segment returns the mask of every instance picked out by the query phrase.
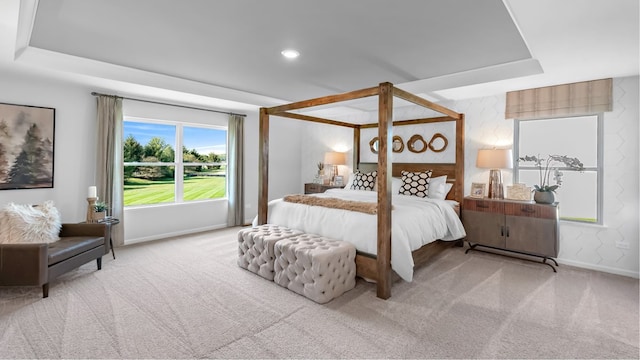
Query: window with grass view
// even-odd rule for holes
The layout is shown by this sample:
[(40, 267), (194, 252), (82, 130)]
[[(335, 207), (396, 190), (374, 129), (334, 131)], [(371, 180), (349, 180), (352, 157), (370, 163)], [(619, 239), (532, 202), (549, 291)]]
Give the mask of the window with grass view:
[(223, 128), (179, 123), (147, 121), (125, 119), (124, 124), (124, 206), (137, 206), (157, 204), (164, 204), (226, 198), (226, 148), (227, 130)]
[[(560, 179), (560, 185), (555, 191), (555, 198), (559, 205), (560, 220), (564, 220), (591, 223), (601, 223), (601, 148), (601, 120), (599, 115), (584, 116), (531, 120), (516, 120), (515, 126), (514, 154), (519, 158), (529, 155), (545, 159), (550, 155), (565, 155), (571, 158), (578, 158), (584, 167), (584, 171), (574, 171), (560, 163), (552, 163), (550, 167), (549, 185), (556, 185)], [(514, 170), (515, 182), (522, 183), (532, 186), (540, 183), (541, 174), (540, 169), (530, 162), (516, 161)]]

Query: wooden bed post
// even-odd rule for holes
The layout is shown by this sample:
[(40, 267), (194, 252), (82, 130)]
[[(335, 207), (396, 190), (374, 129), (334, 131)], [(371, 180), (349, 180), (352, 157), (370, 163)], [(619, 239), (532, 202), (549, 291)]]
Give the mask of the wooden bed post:
[(460, 117), (456, 121), (456, 157), (455, 161), (456, 171), (456, 187), (455, 192), (456, 196), (455, 198), (462, 206), (464, 195), (464, 162), (465, 164), (464, 141), (465, 136), (464, 133), (464, 114), (460, 114)]
[(260, 108), (259, 119), (259, 161), (258, 176), (259, 182), (258, 197), (258, 210), (257, 225), (261, 225), (267, 223), (268, 197), (268, 179), (269, 157), (269, 115), (266, 108)]
[(356, 172), (355, 171), (359, 165), (360, 161), (360, 127), (358, 126), (359, 127), (354, 127), (353, 132), (354, 130), (353, 147), (353, 172)]
[(377, 249), (377, 297), (384, 299), (388, 299), (391, 295), (391, 225), (392, 195), (391, 184), (392, 164), (391, 160), (392, 152), (392, 138), (393, 132), (392, 128), (393, 90), (393, 84), (386, 82), (379, 85), (379, 121), (378, 132), (379, 142), (377, 179), (378, 185), (377, 236), (378, 236)]

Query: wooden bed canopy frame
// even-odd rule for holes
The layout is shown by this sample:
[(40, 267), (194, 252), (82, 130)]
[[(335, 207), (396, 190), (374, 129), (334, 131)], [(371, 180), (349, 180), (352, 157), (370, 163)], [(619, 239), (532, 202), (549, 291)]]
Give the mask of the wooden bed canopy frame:
[[(464, 115), (395, 87), (390, 82), (384, 82), (375, 87), (358, 90), (346, 93), (316, 98), (268, 108), (260, 108), (259, 119), (259, 195), (257, 225), (267, 223), (268, 199), (269, 131), (269, 116), (275, 116), (352, 128), (354, 133), (353, 165), (368, 166), (360, 163), (360, 129), (378, 127), (379, 144), (378, 149), (377, 178), (378, 186), (377, 198), (378, 202), (377, 215), (377, 256), (365, 255), (356, 255), (357, 275), (377, 281), (377, 297), (387, 300), (391, 295), (392, 271), (391, 267), (392, 189), (391, 176), (400, 176), (400, 170), (416, 171), (433, 170), (433, 176), (447, 175), (448, 182), (453, 182), (453, 187), (448, 197), (462, 203), (464, 188)], [(390, 160), (392, 155), (393, 126), (423, 124), (447, 121), (456, 121), (456, 163), (412, 164), (392, 164)], [(289, 112), (294, 110), (358, 99), (378, 95), (378, 123), (366, 124), (355, 124)], [(410, 120), (393, 121), (393, 97), (399, 98), (440, 113), (445, 116)], [(415, 265), (429, 257), (426, 253), (432, 242), (413, 252)]]

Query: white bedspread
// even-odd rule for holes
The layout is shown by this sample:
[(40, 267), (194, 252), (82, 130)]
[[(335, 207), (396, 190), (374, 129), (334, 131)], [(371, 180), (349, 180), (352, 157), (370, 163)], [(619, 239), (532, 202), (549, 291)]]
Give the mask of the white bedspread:
[[(463, 226), (454, 209), (447, 201), (403, 195), (393, 195), (391, 265), (401, 278), (407, 281), (412, 281), (414, 264), (411, 252), (435, 240), (456, 240), (466, 236)], [(286, 202), (280, 199), (269, 202), (267, 222), (280, 225), (310, 233), (350, 242), (360, 251), (369, 254), (377, 254), (377, 216), (359, 212)], [(314, 196), (341, 198), (347, 200), (377, 202), (377, 193), (372, 191), (332, 189)]]

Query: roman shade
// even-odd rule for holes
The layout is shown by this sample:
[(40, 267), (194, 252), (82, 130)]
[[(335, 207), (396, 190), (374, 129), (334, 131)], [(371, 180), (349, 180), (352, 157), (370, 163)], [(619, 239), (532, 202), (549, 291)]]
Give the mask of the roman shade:
[(505, 119), (527, 119), (581, 115), (612, 111), (612, 78), (604, 79), (530, 89), (508, 92), (506, 98)]

